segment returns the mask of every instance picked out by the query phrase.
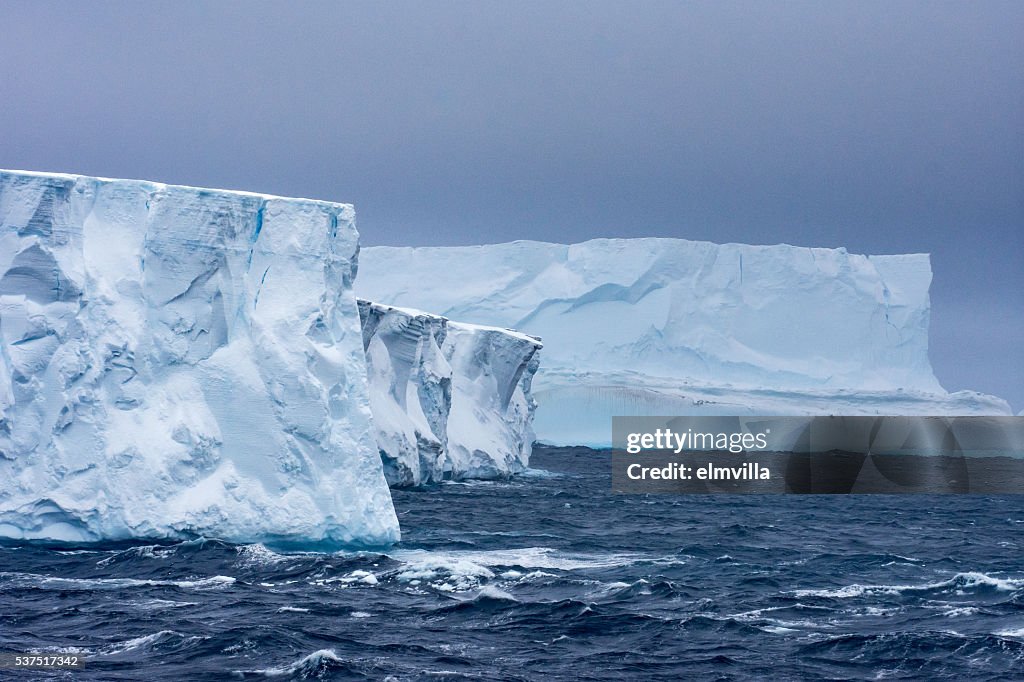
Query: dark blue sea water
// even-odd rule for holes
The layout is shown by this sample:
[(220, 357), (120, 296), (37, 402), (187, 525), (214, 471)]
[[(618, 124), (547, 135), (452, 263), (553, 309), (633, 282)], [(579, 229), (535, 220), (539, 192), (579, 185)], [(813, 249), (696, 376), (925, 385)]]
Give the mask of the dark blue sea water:
[(211, 541), (61, 551), (31, 546), (0, 546), (0, 651), (75, 652), (87, 661), (84, 670), (34, 674), (0, 669), (1, 679), (192, 680), (215, 679), (642, 679), (1024, 679), (1024, 497), (936, 496), (648, 496), (611, 494), (609, 454), (581, 449), (539, 449), (532, 458), (536, 473), (506, 482), (455, 483), (393, 493), (406, 539), (383, 553), (279, 554), (257, 545), (237, 546)]

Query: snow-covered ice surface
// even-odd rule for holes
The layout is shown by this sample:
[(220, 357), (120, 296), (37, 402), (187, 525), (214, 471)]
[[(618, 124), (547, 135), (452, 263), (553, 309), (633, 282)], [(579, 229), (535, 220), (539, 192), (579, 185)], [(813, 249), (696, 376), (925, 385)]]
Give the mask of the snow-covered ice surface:
[(539, 340), (507, 329), (457, 323), (438, 315), (362, 301), (359, 305), (368, 369), (370, 398), (378, 442), (387, 479), (391, 485), (414, 485), (450, 479), (503, 477), (526, 469), (533, 440), (531, 424), (535, 404), (529, 391), (538, 363)]
[(539, 439), (549, 443), (604, 445), (610, 441), (611, 415), (663, 414), (1011, 414), (1003, 400), (974, 392), (946, 393), (935, 378), (928, 357), (930, 261), (926, 254), (867, 256), (834, 249), (708, 243), (676, 239), (599, 239), (573, 245), (526, 241), (474, 247), (365, 247), (360, 254), (359, 295), (385, 304), (411, 306), (469, 322), (513, 328), (544, 339), (544, 359), (533, 386), (539, 406), (534, 425)]
[(382, 544), (398, 540), (398, 524), (374, 440), (359, 319), (352, 283), (358, 239), (351, 205), (243, 193), (76, 176), (2, 171), (0, 184), (0, 537), (75, 541), (147, 537), (160, 538), (217, 537), (236, 542)]

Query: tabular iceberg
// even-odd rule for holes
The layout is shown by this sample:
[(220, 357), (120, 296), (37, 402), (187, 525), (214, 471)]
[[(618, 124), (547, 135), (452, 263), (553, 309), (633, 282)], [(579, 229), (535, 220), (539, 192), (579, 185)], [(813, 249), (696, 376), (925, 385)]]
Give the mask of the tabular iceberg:
[(388, 482), (393, 485), (415, 485), (449, 479), (501, 477), (525, 470), (534, 439), (531, 424), (535, 404), (530, 391), (532, 378), (538, 366), (540, 341), (511, 330), (452, 322), (445, 317), (360, 300), (359, 304), (368, 369), (370, 398), (378, 444)]
[(359, 318), (351, 286), (358, 246), (351, 205), (141, 182), (5, 171), (0, 178), (0, 537), (78, 541), (140, 537), (175, 538), (204, 534), (239, 542), (379, 544), (398, 540), (398, 525), (374, 439)]
[(539, 406), (535, 426), (538, 438), (549, 443), (607, 445), (610, 441), (610, 416), (653, 414), (1010, 414), (1006, 402), (974, 392), (945, 393), (934, 376), (927, 354), (931, 271), (928, 255), (865, 256), (834, 249), (716, 244), (676, 239), (599, 239), (573, 245), (525, 241), (474, 247), (374, 247), (361, 250), (359, 295), (387, 304), (409, 306), (476, 323), (510, 327), (545, 339), (544, 361), (533, 387)]

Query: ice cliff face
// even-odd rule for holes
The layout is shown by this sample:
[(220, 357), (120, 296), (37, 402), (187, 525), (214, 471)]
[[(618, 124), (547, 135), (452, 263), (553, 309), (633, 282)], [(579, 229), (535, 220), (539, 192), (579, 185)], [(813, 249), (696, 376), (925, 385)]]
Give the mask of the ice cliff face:
[(538, 366), (539, 340), (509, 330), (456, 323), (437, 315), (361, 301), (359, 305), (368, 369), (370, 400), (385, 474), (391, 485), (414, 485), (447, 479), (500, 477), (522, 471), (527, 466), (533, 440), (531, 421), (535, 405), (530, 392), (532, 378)]
[(82, 541), (136, 537), (175, 538), (203, 534), (235, 541), (385, 543), (398, 540), (398, 526), (373, 436), (359, 318), (350, 282), (358, 243), (350, 205), (129, 181), (3, 171), (0, 180), (0, 537)]
[(413, 306), (476, 323), (510, 327), (545, 339), (544, 361), (533, 390), (539, 404), (535, 426), (539, 439), (552, 443), (608, 444), (611, 415), (652, 414), (1009, 414), (1005, 401), (975, 393), (946, 394), (933, 375), (927, 355), (930, 271), (928, 255), (864, 256), (837, 250), (652, 239), (600, 239), (574, 245), (524, 241), (476, 247), (374, 247), (361, 250), (359, 294), (385, 304)]

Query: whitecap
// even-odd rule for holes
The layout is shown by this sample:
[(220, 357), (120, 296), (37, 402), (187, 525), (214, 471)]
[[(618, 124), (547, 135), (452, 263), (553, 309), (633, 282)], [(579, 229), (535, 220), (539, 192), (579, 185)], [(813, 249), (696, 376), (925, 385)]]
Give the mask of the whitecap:
[(115, 562), (132, 558), (141, 558), (160, 559), (165, 558), (173, 553), (173, 549), (163, 548), (157, 545), (149, 545), (132, 547), (122, 551), (119, 551), (107, 557), (96, 562), (97, 566), (107, 566)]
[(359, 582), (369, 585), (377, 585), (379, 581), (374, 574), (364, 570), (355, 570), (341, 580), (344, 582), (349, 583)]
[(854, 598), (867, 594), (886, 594), (891, 595), (953, 589), (959, 594), (971, 589), (987, 588), (1002, 591), (1012, 591), (1024, 586), (1024, 579), (1004, 578), (997, 578), (978, 572), (966, 572), (957, 574), (948, 580), (918, 585), (867, 585), (855, 584), (836, 589), (796, 590), (792, 593), (798, 597)]
[(781, 635), (790, 634), (799, 631), (797, 629), (774, 625), (766, 625), (762, 626), (756, 626), (761, 630), (771, 634), (776, 634)]
[(541, 641), (543, 640), (532, 640), (536, 643), (546, 647), (554, 644), (558, 642), (563, 641), (571, 640), (572, 638), (566, 635), (560, 635), (549, 642)]
[(372, 586), (379, 584), (378, 578), (373, 573), (363, 570), (356, 570), (345, 576), (337, 576), (329, 578), (312, 581), (312, 585), (325, 585), (335, 583), (339, 583), (346, 586), (358, 583), (364, 584)]
[[(391, 558), (404, 564), (390, 575), (399, 581), (415, 585), (425, 582), (440, 591), (457, 592), (472, 589), (496, 576), (497, 572), (509, 574), (510, 570), (501, 570), (514, 567), (515, 573), (522, 573), (517, 569), (550, 569), (568, 571), (583, 569), (614, 567), (633, 564), (644, 558), (640, 555), (630, 554), (610, 554), (592, 555), (563, 553), (551, 548), (539, 547), (517, 549), (484, 551), (464, 550), (440, 551), (414, 550), (400, 550), (390, 553)], [(534, 570), (518, 578), (508, 575), (507, 579), (524, 581), (553, 575), (538, 570)]]
[(99, 651), (103, 655), (116, 655), (139, 649), (150, 649), (162, 644), (181, 642), (185, 643), (207, 639), (202, 636), (188, 636), (172, 630), (163, 630), (155, 633), (134, 638), (121, 642), (105, 646)]
[(408, 557), (404, 562), (404, 566), (394, 575), (397, 580), (415, 585), (421, 582), (427, 582), (437, 589), (444, 591), (462, 591), (474, 588), (484, 580), (493, 578), (495, 574), (485, 566), (466, 558), (450, 556), (440, 553), (425, 553)]
[(152, 584), (159, 585), (171, 585), (182, 588), (203, 589), (213, 589), (222, 588), (236, 583), (236, 578), (229, 576), (218, 575), (196, 580), (170, 581), (163, 582), (159, 581), (152, 581)]
[[(789, 620), (763, 616), (763, 614), (780, 610), (787, 610), (793, 608), (798, 608), (803, 605), (798, 604), (794, 607), (784, 606), (764, 608), (725, 616), (741, 622), (748, 623), (773, 634), (781, 634), (785, 632), (793, 632), (802, 629), (817, 629), (828, 626), (808, 620)], [(712, 614), (703, 614), (716, 619), (720, 618)]]
[(28, 573), (0, 572), (0, 580), (8, 580), (16, 586), (27, 585), (46, 589), (73, 590), (90, 590), (117, 589), (148, 586), (176, 587), (194, 589), (215, 589), (227, 586), (237, 582), (234, 577), (220, 575), (191, 580), (162, 580), (119, 578), (59, 578)]
[(562, 478), (567, 475), (563, 473), (550, 471), (541, 469), (527, 468), (527, 469), (517, 474), (517, 477), (530, 478), (547, 479)]
[(617, 553), (595, 554), (566, 553), (552, 548), (542, 547), (526, 547), (526, 548), (485, 551), (469, 550), (457, 550), (433, 552), (425, 550), (401, 550), (390, 553), (391, 558), (406, 563), (418, 563), (435, 557), (441, 560), (463, 560), (487, 567), (513, 567), (563, 570), (567, 571), (625, 566), (651, 559), (639, 554)]
[(151, 599), (143, 601), (127, 601), (126, 604), (144, 610), (156, 610), (172, 608), (180, 608), (198, 605), (198, 602), (189, 602), (160, 599)]
[(242, 567), (253, 567), (270, 566), (279, 564), (293, 557), (295, 555), (285, 555), (279, 554), (267, 548), (264, 544), (253, 544), (243, 545), (236, 547), (238, 558), (236, 564)]
[[(334, 650), (328, 649), (322, 649), (308, 655), (286, 667), (276, 667), (251, 671), (251, 673), (272, 677), (295, 675), (297, 673), (313, 673), (326, 662), (342, 663), (342, 659), (338, 657)], [(242, 670), (235, 673), (244, 674)]]
[[(41, 653), (64, 654), (69, 654), (90, 655), (94, 653), (95, 649), (89, 647), (67, 646), (63, 646), (61, 647), (43, 647), (37, 650)], [(31, 650), (26, 653), (36, 653), (36, 650)]]
[(900, 611), (900, 608), (885, 608), (874, 606), (868, 606), (853, 612), (854, 616), (884, 617), (888, 617)]
[(479, 591), (473, 598), (474, 601), (484, 598), (502, 601), (515, 602), (519, 604), (520, 600), (508, 592), (492, 585), (487, 585), (482, 587)]
[(1004, 637), (1019, 639), (1024, 639), (1024, 627), (1020, 628), (1000, 631), (993, 633), (997, 636)]

